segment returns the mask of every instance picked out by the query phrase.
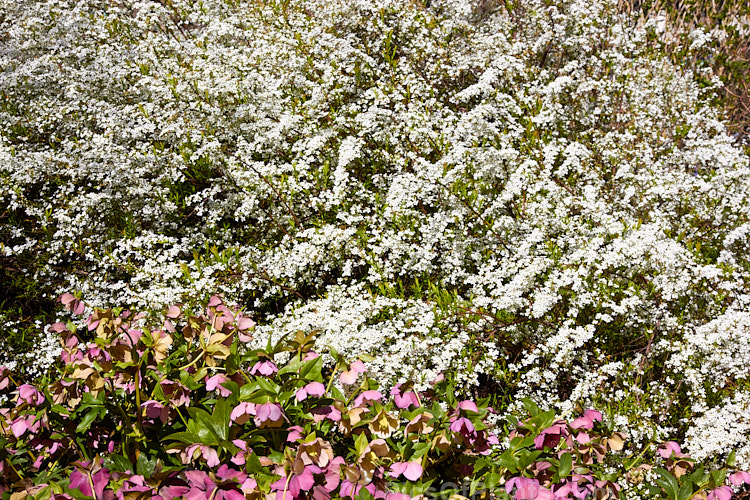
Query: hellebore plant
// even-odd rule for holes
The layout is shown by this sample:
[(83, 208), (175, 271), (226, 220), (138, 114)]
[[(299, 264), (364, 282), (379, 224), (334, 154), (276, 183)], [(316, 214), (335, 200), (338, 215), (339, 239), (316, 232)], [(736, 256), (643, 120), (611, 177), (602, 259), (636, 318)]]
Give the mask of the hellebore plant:
[[(503, 432), (499, 437), (486, 418), (495, 411), (481, 402), (457, 399), (447, 377), (439, 377), (428, 391), (418, 392), (409, 380), (384, 393), (367, 375), (366, 359), (346, 360), (331, 347), (328, 366), (312, 348), (314, 338), (301, 332), (260, 349), (249, 349), (254, 323), (235, 308), (228, 307), (216, 295), (198, 312), (186, 306), (171, 306), (161, 315), (136, 314), (121, 309), (93, 310), (80, 330), (71, 323), (53, 325), (61, 344), (59, 372), (36, 385), (16, 383), (9, 370), (0, 367), (0, 390), (15, 397), (11, 408), (0, 408), (0, 493), (3, 498), (51, 498), (232, 500), (269, 498), (290, 499), (451, 497), (463, 487), (517, 500), (577, 498), (619, 498), (622, 481), (628, 481), (633, 472), (653, 471), (657, 479), (643, 490), (645, 496), (675, 500), (694, 498), (725, 500), (750, 481), (748, 472), (703, 471), (671, 440), (657, 447), (653, 466), (644, 461), (646, 449), (621, 461), (621, 473), (612, 472), (612, 453), (624, 452), (625, 436), (606, 427), (601, 412), (587, 409), (570, 423), (525, 401), (529, 419), (501, 418)], [(75, 315), (87, 309), (81, 300), (67, 294), (61, 302)]]
[[(324, 368), (323, 357), (311, 350), (313, 337), (300, 333), (263, 349), (249, 349), (254, 323), (235, 308), (228, 307), (216, 295), (199, 312), (174, 304), (160, 316), (137, 314), (122, 309), (94, 310), (86, 319), (84, 328), (58, 323), (51, 328), (61, 336), (60, 372), (37, 385), (15, 385), (8, 370), (0, 372), (0, 389), (16, 396), (12, 407), (0, 412), (1, 459), (0, 492), (31, 498), (137, 498), (240, 499), (276, 495), (278, 499), (343, 497), (363, 494), (383, 498), (390, 494), (420, 495), (436, 480), (464, 481), (467, 466), (478, 458), (473, 444), (499, 442), (484, 420), (489, 411), (479, 406), (438, 396), (452, 390), (444, 380), (427, 393), (417, 395), (410, 382), (398, 386), (386, 397), (366, 375), (365, 359), (347, 361), (331, 348), (332, 366)], [(84, 314), (86, 304), (69, 293), (61, 301), (74, 314)], [(458, 415), (471, 436), (453, 430)]]

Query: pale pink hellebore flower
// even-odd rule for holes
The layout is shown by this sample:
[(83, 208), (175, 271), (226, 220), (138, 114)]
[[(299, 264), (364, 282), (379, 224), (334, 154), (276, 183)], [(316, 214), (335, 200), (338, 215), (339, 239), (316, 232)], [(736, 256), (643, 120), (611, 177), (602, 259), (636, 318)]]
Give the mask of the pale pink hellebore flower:
[(241, 402), (233, 409), (230, 415), (230, 419), (240, 425), (242, 425), (249, 420), (251, 416), (254, 417), (256, 416), (256, 405), (253, 403)]
[(731, 500), (733, 495), (733, 491), (730, 487), (725, 485), (717, 488), (711, 491), (707, 496), (707, 500)]
[(402, 409), (408, 408), (412, 406), (419, 407), (420, 405), (419, 399), (416, 393), (412, 389), (407, 392), (402, 392), (400, 388), (401, 384), (400, 383), (390, 390), (390, 395), (394, 397), (394, 402), (397, 408)]
[(678, 456), (681, 456), (681, 449), (678, 443), (674, 441), (669, 441), (662, 444), (658, 447), (658, 452), (663, 458), (667, 459), (671, 457), (673, 453)]
[(233, 392), (220, 384), (231, 381), (225, 374), (219, 373), (209, 378), (207, 377), (205, 381), (206, 385), (206, 389), (210, 391), (217, 390), (222, 397), (229, 397)]
[(572, 428), (577, 429), (581, 428), (586, 429), (593, 429), (595, 421), (602, 422), (602, 415), (600, 411), (588, 409), (584, 411), (584, 415), (575, 419), (570, 425)]
[(730, 475), (729, 478), (730, 482), (734, 485), (746, 484), (750, 484), (750, 473), (743, 471), (739, 471)]
[(45, 398), (41, 392), (36, 388), (29, 384), (22, 384), (18, 389), (19, 396), (19, 400), (23, 401), (29, 404), (34, 406), (42, 404), (45, 400)]
[(295, 396), (297, 401), (301, 401), (305, 400), (309, 396), (320, 397), (325, 394), (325, 387), (322, 383), (318, 382), (311, 382), (306, 385), (298, 390)]
[(421, 477), (423, 473), (423, 469), (420, 460), (405, 462), (397, 462), (391, 465), (389, 474), (391, 478), (396, 478), (403, 474), (408, 479), (411, 481), (415, 481)]
[(272, 375), (278, 372), (278, 369), (274, 362), (269, 360), (257, 362), (250, 370), (250, 375), (255, 375), (260, 374), (267, 377)]
[(364, 404), (369, 405), (374, 402), (381, 402), (383, 398), (383, 394), (376, 390), (369, 390), (364, 392), (357, 397), (354, 402), (354, 407), (360, 407)]
[(349, 370), (343, 371), (340, 375), (340, 379), (343, 384), (350, 385), (354, 384), (357, 378), (358, 374), (366, 372), (366, 367), (364, 363), (360, 360), (356, 360), (349, 365)]

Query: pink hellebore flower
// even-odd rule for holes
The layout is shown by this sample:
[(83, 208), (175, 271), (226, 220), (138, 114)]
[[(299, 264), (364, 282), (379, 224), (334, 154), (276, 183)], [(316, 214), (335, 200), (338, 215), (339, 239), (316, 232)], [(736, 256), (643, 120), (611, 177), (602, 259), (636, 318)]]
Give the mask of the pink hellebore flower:
[(320, 397), (325, 394), (325, 387), (322, 383), (318, 382), (311, 382), (306, 385), (298, 390), (295, 396), (298, 401), (303, 401), (309, 396)]
[(2, 390), (8, 387), (10, 383), (10, 371), (7, 367), (3, 366), (0, 366), (0, 390)]
[(680, 447), (678, 443), (674, 441), (669, 441), (662, 444), (658, 446), (658, 452), (663, 458), (667, 459), (671, 457), (673, 453), (677, 456), (682, 456)]
[(249, 420), (251, 416), (254, 417), (256, 416), (256, 404), (252, 403), (245, 402), (241, 402), (234, 408), (230, 415), (230, 419), (240, 425), (242, 425)]
[(165, 406), (161, 403), (155, 400), (150, 400), (141, 404), (141, 407), (145, 409), (146, 417), (150, 419), (154, 419), (159, 418), (164, 425), (169, 417), (169, 408)]
[(315, 484), (314, 473), (320, 473), (321, 469), (313, 465), (309, 465), (304, 467), (300, 474), (295, 474), (294, 471), (290, 471), (290, 478), (282, 474), (282, 478), (271, 484), (272, 491), (277, 491), (276, 499), (286, 498), (291, 499), (300, 497), (300, 492), (307, 492), (311, 490)]
[(62, 302), (66, 309), (70, 311), (75, 315), (82, 315), (85, 310), (85, 304), (73, 295), (69, 293), (64, 293), (59, 298), (60, 302)]
[(344, 371), (340, 374), (340, 380), (343, 384), (350, 385), (354, 384), (357, 378), (358, 374), (366, 372), (366, 367), (364, 363), (360, 360), (356, 360), (350, 364), (348, 370)]
[(750, 473), (742, 471), (739, 471), (730, 475), (729, 478), (730, 482), (734, 485), (746, 484), (750, 484)]
[(369, 390), (364, 392), (357, 397), (354, 402), (354, 407), (362, 407), (363, 403), (368, 405), (374, 402), (378, 402), (382, 401), (383, 397), (382, 393), (376, 390)]
[[(154, 493), (153, 489), (145, 484), (145, 478), (141, 475), (133, 475), (126, 480), (117, 490), (115, 497), (119, 500), (123, 500), (140, 496), (137, 494), (150, 492), (152, 495), (139, 495), (142, 497), (154, 497)], [(125, 494), (128, 494), (126, 498)]]
[(190, 390), (185, 386), (182, 383), (170, 380), (164, 380), (160, 382), (161, 389), (164, 395), (174, 406), (189, 406), (190, 402)]
[(246, 462), (246, 457), (252, 453), (252, 449), (247, 447), (247, 442), (240, 439), (236, 439), (231, 442), (241, 450), (229, 460), (234, 464), (240, 466), (244, 465)]
[(230, 468), (224, 464), (219, 467), (215, 474), (208, 474), (202, 471), (189, 471), (185, 473), (187, 479), (190, 486), (190, 491), (183, 496), (187, 500), (204, 500), (208, 499), (223, 500), (245, 500), (244, 490), (253, 491), (257, 485), (254, 479), (249, 479), (245, 473)]
[(217, 390), (222, 397), (229, 397), (233, 392), (220, 384), (231, 381), (225, 374), (219, 373), (209, 378), (207, 377), (205, 381), (206, 383), (206, 389), (210, 391)]
[[(578, 443), (583, 444), (587, 444), (591, 442), (591, 438), (589, 434), (585, 432), (579, 432), (579, 433), (575, 435), (575, 439)], [(567, 442), (570, 444), (570, 441)]]
[(347, 479), (341, 483), (341, 487), (339, 491), (339, 495), (343, 498), (356, 498), (360, 493), (363, 488), (367, 490), (370, 494), (370, 495), (375, 496), (378, 492), (378, 491), (374, 482), (371, 482), (365, 486), (363, 486), (357, 482), (352, 482)]
[(311, 412), (316, 423), (320, 422), (327, 418), (332, 421), (337, 422), (341, 421), (341, 412), (333, 406), (329, 405), (324, 407), (314, 408)]
[(396, 478), (403, 474), (409, 481), (415, 481), (421, 477), (423, 473), (423, 469), (420, 460), (405, 462), (397, 462), (391, 465), (389, 474), (391, 478)]
[(419, 407), (420, 403), (416, 393), (412, 389), (405, 393), (401, 391), (400, 386), (403, 384), (398, 384), (393, 388), (391, 390), (389, 395), (394, 396), (394, 401), (397, 408), (404, 409), (408, 408), (412, 406)]
[(508, 480), (505, 485), (506, 492), (509, 494), (515, 489), (515, 500), (553, 500), (554, 496), (553, 492), (541, 486), (540, 485), (538, 480), (524, 477), (515, 477)]
[(571, 424), (571, 427), (575, 429), (583, 428), (584, 429), (593, 429), (595, 421), (602, 422), (602, 415), (599, 411), (595, 410), (588, 409), (584, 411), (584, 415), (575, 419)]
[(69, 486), (78, 490), (84, 495), (97, 499), (114, 498), (114, 493), (110, 491), (105, 497), (104, 489), (108, 484), (110, 477), (109, 470), (105, 468), (94, 469), (93, 471), (91, 471), (77, 469), (70, 473), (70, 481)]
[(253, 337), (246, 332), (255, 327), (256, 323), (251, 319), (238, 314), (235, 318), (236, 324), (238, 331), (238, 337), (240, 341), (247, 343), (252, 341)]
[(250, 370), (250, 375), (255, 375), (260, 374), (267, 377), (272, 375), (278, 372), (278, 369), (274, 362), (269, 360), (257, 362)]
[(475, 436), (476, 432), (472, 422), (466, 417), (459, 417), (452, 422), (450, 426), (450, 431), (459, 433), (466, 438), (470, 438)]
[(493, 433), (489, 433), (486, 431), (481, 431), (478, 435), (472, 444), (474, 451), (482, 455), (488, 455), (491, 451), (491, 447), (494, 445), (499, 445), (499, 440), (497, 436)]
[(313, 351), (308, 351), (302, 359), (302, 361), (310, 361), (310, 360), (318, 358), (320, 356), (317, 352)]
[(38, 421), (35, 422), (36, 416), (32, 415), (28, 415), (30, 416), (16, 418), (11, 424), (11, 430), (13, 434), (17, 438), (22, 437), (27, 431), (31, 434), (35, 434), (39, 430), (40, 422)]
[(304, 429), (300, 426), (292, 426), (287, 430), (289, 431), (287, 437), (286, 442), (295, 442), (298, 440), (303, 438), (305, 436), (303, 435)]
[(45, 400), (45, 398), (41, 392), (33, 386), (29, 384), (22, 384), (18, 389), (19, 399), (29, 404), (34, 406), (42, 404)]
[(217, 451), (210, 447), (197, 443), (187, 447), (185, 450), (185, 454), (188, 460), (192, 461), (201, 456), (206, 460), (206, 464), (210, 467), (215, 467), (220, 464)]
[(269, 403), (271, 402), (256, 405), (256, 416), (254, 420), (257, 427), (261, 428), (270, 427), (276, 427), (280, 426), (284, 415), (281, 406), (277, 403)]
[(593, 485), (589, 484), (585, 484), (579, 485), (578, 481), (574, 478), (563, 483), (555, 490), (554, 494), (556, 498), (569, 498), (568, 494), (572, 494), (576, 498), (580, 500), (584, 500), (593, 492)]
[(460, 410), (471, 411), (475, 413), (479, 413), (479, 411), (476, 405), (473, 401), (469, 400), (464, 400), (460, 402), (459, 402), (457, 406), (457, 411)]
[(534, 438), (535, 449), (541, 450), (546, 447), (551, 448), (555, 448), (560, 442), (562, 437), (566, 437), (568, 434), (567, 426), (562, 423), (556, 423), (541, 431), (539, 435)]
[(708, 493), (707, 500), (731, 500), (733, 495), (733, 491), (731, 487), (725, 485), (717, 488)]

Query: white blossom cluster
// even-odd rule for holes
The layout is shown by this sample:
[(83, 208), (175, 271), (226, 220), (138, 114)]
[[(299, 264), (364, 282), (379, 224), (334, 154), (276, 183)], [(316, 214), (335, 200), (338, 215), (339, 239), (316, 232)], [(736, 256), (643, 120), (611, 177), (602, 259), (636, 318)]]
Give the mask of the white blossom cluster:
[[(610, 0), (526, 0), (510, 11), (499, 4), (480, 11), (469, 1), (363, 0), (201, 0), (0, 0), (0, 217), (3, 258), (32, 259), (34, 277), (52, 293), (80, 289), (88, 304), (157, 308), (221, 293), (256, 317), (258, 342), (297, 330), (316, 331), (319, 350), (332, 345), (346, 356), (375, 355), (369, 373), (386, 386), (410, 378), (423, 385), (440, 372), (451, 372), (464, 390), (494, 388), (515, 399), (527, 396), (564, 413), (580, 402), (608, 408), (633, 439), (650, 435), (651, 424), (665, 435), (688, 410), (689, 450), (708, 458), (730, 450), (707, 444), (731, 436), (743, 463), (750, 463), (750, 450), (738, 446), (750, 436), (750, 412), (739, 389), (748, 379), (750, 244), (750, 169), (747, 156), (732, 142), (710, 100), (714, 90), (649, 47), (656, 30), (620, 14)], [(726, 431), (713, 426), (714, 413), (726, 419)]]

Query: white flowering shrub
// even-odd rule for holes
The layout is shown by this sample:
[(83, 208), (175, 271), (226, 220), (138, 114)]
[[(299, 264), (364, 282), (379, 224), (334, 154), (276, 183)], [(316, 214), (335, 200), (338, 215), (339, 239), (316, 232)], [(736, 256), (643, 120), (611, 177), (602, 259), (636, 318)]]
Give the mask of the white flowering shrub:
[[(299, 330), (316, 334), (319, 351), (330, 345), (348, 358), (372, 354), (371, 374), (385, 388), (412, 378), (421, 390), (440, 372), (446, 372), (464, 391), (493, 398), (498, 409), (512, 413), (523, 396), (564, 414), (580, 404), (601, 407), (633, 441), (688, 436), (688, 450), (706, 460), (719, 460), (736, 447), (738, 467), (750, 468), (748, 399), (750, 172), (747, 156), (732, 141), (711, 102), (719, 80), (678, 67), (649, 44), (657, 35), (653, 23), (641, 26), (606, 0), (528, 0), (517, 5), (455, 1), (302, 0), (236, 1), (1, 0), (0, 5), (0, 217), (4, 270), (34, 280), (51, 297), (77, 289), (93, 307), (116, 304), (155, 309), (221, 293), (256, 317), (259, 344)], [(0, 353), (8, 363), (17, 353)]]

